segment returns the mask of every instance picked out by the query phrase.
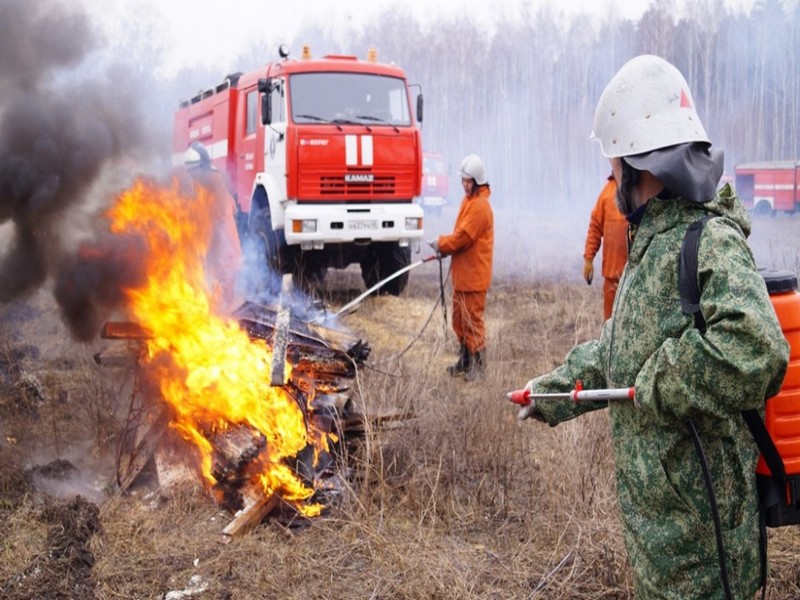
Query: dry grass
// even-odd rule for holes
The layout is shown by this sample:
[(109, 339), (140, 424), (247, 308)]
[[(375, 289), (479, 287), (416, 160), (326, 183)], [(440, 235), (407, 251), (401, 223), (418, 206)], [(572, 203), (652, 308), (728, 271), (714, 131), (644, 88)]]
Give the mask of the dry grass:
[[(415, 271), (405, 297), (374, 297), (342, 321), (373, 346), (370, 367), (359, 373), (351, 394), (369, 408), (406, 407), (418, 416), (403, 429), (373, 433), (361, 447), (352, 447), (347, 461), (355, 468), (349, 491), (324, 516), (292, 529), (270, 520), (249, 534), (223, 545), (220, 532), (230, 519), (198, 486), (188, 485), (163, 491), (142, 488), (127, 496), (113, 494), (113, 452), (127, 396), (124, 382), (91, 363), (93, 349), (68, 343), (46, 296), (25, 303), (29, 316), (12, 324), (7, 307), (1, 340), (0, 441), (0, 596), (10, 598), (162, 598), (169, 590), (185, 590), (196, 574), (207, 588), (197, 597), (218, 599), (283, 598), (484, 599), (632, 599), (631, 584), (616, 512), (612, 454), (606, 415), (602, 410), (555, 428), (518, 420), (504, 393), (559, 364), (569, 347), (594, 335), (601, 322), (600, 287), (560, 279), (516, 281), (501, 272), (488, 300), (488, 373), (474, 385), (447, 376), (444, 367), (455, 359), (455, 343), (437, 302), (438, 270), (434, 263)], [(70, 505), (38, 490), (22, 470), (57, 458), (68, 458), (82, 473), (80, 490), (59, 490), (68, 500), (77, 492), (91, 494), (99, 509), (98, 528), (91, 537), (60, 545), (62, 560), (54, 561), (53, 549), (66, 522), (84, 533), (93, 522), (83, 506)], [(800, 530), (792, 527), (770, 532), (771, 577), (768, 599), (800, 598)], [(764, 236), (766, 252), (789, 264), (770, 265), (798, 269), (797, 255), (770, 242), (797, 226), (795, 220), (776, 220), (780, 233)], [(357, 278), (346, 272), (332, 282), (326, 298), (336, 307), (360, 292)], [(10, 364), (34, 378), (38, 385), (20, 390)], [(53, 521), (53, 507), (73, 520)], [(19, 356), (20, 347), (36, 348), (27, 355)]]

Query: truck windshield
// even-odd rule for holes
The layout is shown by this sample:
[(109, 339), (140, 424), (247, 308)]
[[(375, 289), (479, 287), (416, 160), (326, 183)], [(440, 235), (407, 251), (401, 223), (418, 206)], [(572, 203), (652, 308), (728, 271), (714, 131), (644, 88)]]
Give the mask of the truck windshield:
[(395, 126), (400, 125), (407, 126), (411, 124), (405, 81), (395, 77), (368, 74), (332, 72), (330, 73), (303, 73), (292, 75), (289, 82), (290, 102), (293, 121), (298, 124), (353, 123), (368, 121), (370, 126)]

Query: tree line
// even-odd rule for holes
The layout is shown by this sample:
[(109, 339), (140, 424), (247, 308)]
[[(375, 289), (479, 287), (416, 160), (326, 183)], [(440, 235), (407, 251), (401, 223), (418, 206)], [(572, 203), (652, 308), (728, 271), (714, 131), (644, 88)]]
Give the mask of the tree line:
[(366, 55), (368, 48), (377, 47), (380, 60), (403, 66), (411, 82), (422, 84), (426, 110), (423, 125), (423, 143), (428, 149), (444, 153), (454, 174), (463, 155), (474, 151), (484, 157), (497, 201), (512, 209), (582, 210), (592, 203), (609, 169), (596, 144), (588, 141), (597, 100), (611, 77), (627, 60), (641, 53), (657, 54), (675, 64), (688, 79), (699, 114), (713, 143), (726, 151), (726, 173), (732, 174), (734, 165), (746, 161), (800, 159), (800, 3), (761, 0), (747, 13), (733, 12), (723, 0), (694, 0), (679, 14), (674, 0), (655, 0), (638, 21), (623, 20), (610, 13), (601, 23), (581, 15), (568, 21), (553, 7), (524, 12), (521, 18), (500, 20), (492, 29), (463, 16), (423, 23), (410, 16), (398, 6), (354, 32), (329, 32), (314, 27), (298, 36), (298, 44), (308, 43), (324, 52)]

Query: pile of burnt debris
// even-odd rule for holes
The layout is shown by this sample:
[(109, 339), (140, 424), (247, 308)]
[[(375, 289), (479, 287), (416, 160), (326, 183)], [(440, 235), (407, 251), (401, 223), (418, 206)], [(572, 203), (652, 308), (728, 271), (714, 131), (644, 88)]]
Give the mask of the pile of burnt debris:
[[(286, 463), (315, 494), (309, 501), (328, 507), (334, 506), (352, 472), (347, 460), (355, 444), (382, 428), (398, 426), (413, 416), (400, 410), (366, 415), (351, 395), (351, 383), (370, 355), (368, 343), (349, 334), (298, 317), (287, 308), (246, 303), (233, 313), (241, 328), (254, 340), (264, 340), (272, 349), (271, 372), (255, 375), (268, 377), (271, 386), (280, 386), (301, 408), (307, 429), (326, 435), (330, 442), (322, 453), (318, 445), (309, 444)], [(235, 516), (223, 531), (224, 536), (236, 536), (248, 531), (269, 516), (290, 524), (304, 521), (278, 494), (265, 492), (253, 476), (267, 441), (264, 435), (245, 423), (208, 436), (213, 448), (212, 472), (216, 482), (210, 491), (215, 501)], [(172, 418), (170, 407), (146, 386), (134, 384), (128, 413), (117, 456), (117, 482), (120, 492), (126, 493), (140, 485), (152, 484), (153, 477), (161, 489), (176, 480), (199, 476), (181, 459), (180, 440), (170, 426)], [(104, 366), (129, 368), (135, 373), (140, 364), (147, 332), (131, 322), (107, 322), (101, 336), (109, 345), (95, 356), (96, 363)]]

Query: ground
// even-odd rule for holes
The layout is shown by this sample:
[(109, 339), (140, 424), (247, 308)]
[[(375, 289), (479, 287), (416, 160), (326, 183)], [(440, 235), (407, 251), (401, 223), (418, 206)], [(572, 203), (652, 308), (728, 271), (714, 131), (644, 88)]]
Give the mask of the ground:
[[(456, 345), (439, 303), (439, 271), (436, 261), (414, 271), (405, 295), (372, 297), (341, 322), (352, 334), (367, 340), (374, 350), (349, 391), (367, 409), (400, 407), (417, 416), (396, 429), (373, 431), (364, 445), (347, 456), (349, 486), (338, 502), (319, 517), (290, 524), (271, 518), (246, 535), (225, 543), (221, 531), (233, 516), (215, 503), (196, 480), (166, 486), (148, 478), (121, 495), (116, 485), (116, 456), (130, 398), (130, 371), (98, 366), (93, 357), (103, 343), (81, 344), (71, 341), (46, 290), (0, 310), (0, 548), (0, 597), (9, 599), (226, 598), (466, 598), (631, 599), (631, 583), (616, 512), (612, 456), (605, 413), (599, 412), (555, 428), (519, 421), (504, 394), (559, 364), (569, 347), (596, 334), (602, 314), (602, 288), (580, 280), (580, 254), (559, 273), (545, 275), (545, 266), (533, 257), (566, 250), (520, 247), (500, 261), (488, 302), (488, 373), (474, 385), (446, 375), (445, 367), (455, 360)], [(770, 600), (800, 597), (797, 527), (770, 531)], [(797, 270), (797, 222), (779, 218), (753, 235), (756, 254), (770, 266)], [(322, 298), (332, 307), (341, 306), (363, 289), (356, 269), (330, 275)]]

